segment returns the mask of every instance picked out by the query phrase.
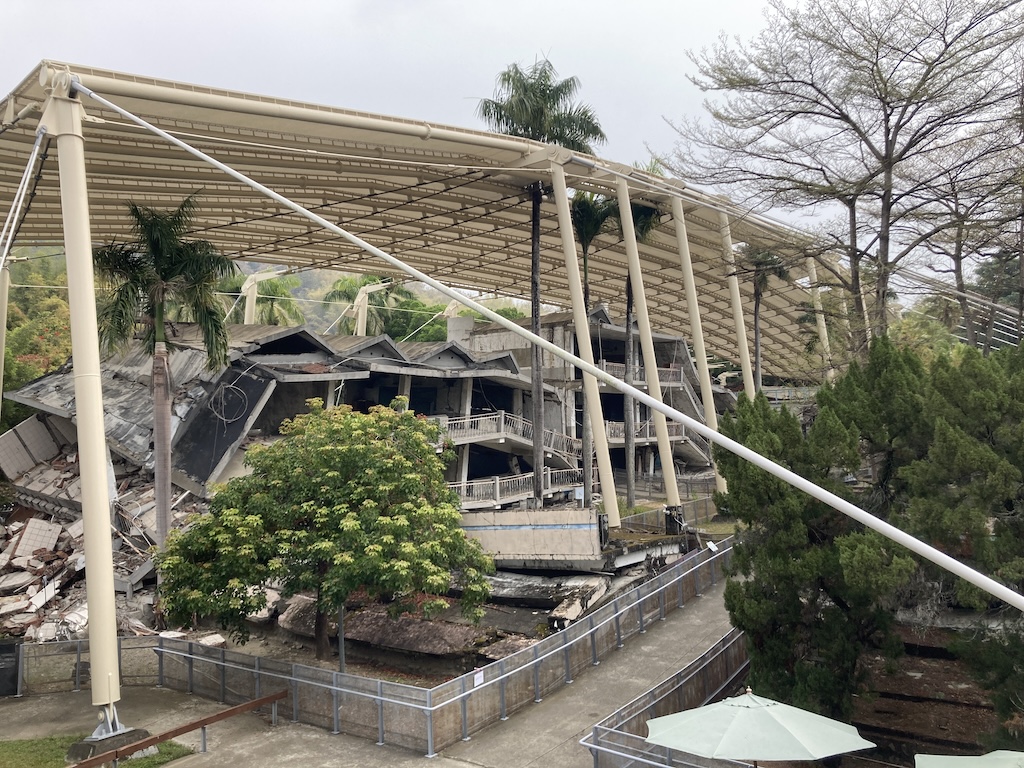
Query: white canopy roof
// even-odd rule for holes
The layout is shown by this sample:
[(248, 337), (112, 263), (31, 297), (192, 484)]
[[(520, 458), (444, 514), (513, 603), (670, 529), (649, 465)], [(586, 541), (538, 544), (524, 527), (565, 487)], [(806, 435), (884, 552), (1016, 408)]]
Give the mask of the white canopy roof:
[[(800, 235), (775, 223), (748, 214), (726, 200), (625, 166), (589, 157), (578, 163), (567, 150), (518, 138), (174, 82), (49, 61), (43, 63), (0, 101), (0, 206), (10, 205), (30, 154), (42, 106), (47, 97), (39, 73), (68, 68), (86, 87), (452, 287), (523, 298), (529, 296), (531, 204), (526, 186), (538, 180), (549, 183), (551, 160), (564, 164), (569, 186), (614, 196), (617, 179), (627, 176), (633, 200), (660, 208), (666, 221), (640, 249), (644, 282), (654, 329), (690, 334), (674, 225), (668, 220), (672, 196), (682, 197), (708, 353), (735, 360), (737, 353), (719, 225), (719, 211), (728, 213), (733, 243), (793, 244)], [(188, 194), (200, 192), (195, 236), (210, 240), (233, 258), (301, 269), (322, 268), (402, 276), (376, 258), (279, 205), (88, 98), (83, 98), (87, 116), (84, 128), (92, 235), (98, 244), (129, 237), (125, 202), (172, 209)], [(804, 347), (815, 326), (797, 322), (812, 302), (808, 290), (773, 278), (762, 304), (763, 362), (765, 373), (817, 378), (824, 365), (819, 357), (808, 357)], [(43, 157), (28, 211), (20, 222), (16, 245), (63, 244), (56, 151)], [(617, 234), (601, 235), (590, 248), (589, 269), (592, 302), (607, 301), (615, 315), (624, 315), (627, 257)], [(542, 302), (567, 307), (569, 294), (554, 201), (542, 205)], [(749, 332), (753, 291), (751, 280), (740, 276)], [(799, 269), (791, 269), (792, 280), (803, 276)]]

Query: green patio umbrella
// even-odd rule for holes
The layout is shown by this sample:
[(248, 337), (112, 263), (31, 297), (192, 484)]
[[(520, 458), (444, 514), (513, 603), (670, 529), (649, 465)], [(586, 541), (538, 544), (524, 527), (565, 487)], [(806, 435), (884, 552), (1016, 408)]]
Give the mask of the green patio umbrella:
[(853, 726), (766, 698), (753, 695), (748, 687), (748, 693), (712, 704), (649, 720), (647, 742), (702, 757), (750, 761), (780, 761), (813, 760), (872, 747), (873, 743), (862, 738)]
[(919, 754), (915, 756), (915, 768), (1024, 768), (1024, 752), (1005, 750), (998, 750), (980, 756)]

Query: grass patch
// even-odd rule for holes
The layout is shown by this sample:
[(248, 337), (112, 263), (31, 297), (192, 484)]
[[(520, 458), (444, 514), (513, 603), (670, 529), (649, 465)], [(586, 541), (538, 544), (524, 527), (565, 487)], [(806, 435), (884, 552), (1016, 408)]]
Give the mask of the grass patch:
[(743, 526), (734, 520), (720, 519), (707, 522), (703, 522), (694, 524), (697, 529), (711, 535), (731, 535), (736, 533)]
[[(65, 757), (71, 745), (84, 738), (85, 734), (76, 736), (58, 736), (29, 740), (0, 741), (0, 765), (4, 768), (65, 768), (67, 765)], [(192, 753), (191, 749), (175, 742), (169, 741), (158, 745), (159, 754), (131, 760), (123, 760), (120, 764), (134, 768), (155, 768)]]

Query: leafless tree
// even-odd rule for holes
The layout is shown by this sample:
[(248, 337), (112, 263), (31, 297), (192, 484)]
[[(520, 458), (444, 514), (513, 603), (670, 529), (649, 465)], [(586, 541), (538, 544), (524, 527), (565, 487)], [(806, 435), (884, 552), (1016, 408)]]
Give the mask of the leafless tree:
[[(894, 242), (901, 222), (919, 210), (934, 180), (910, 172), (927, 166), (928, 158), (958, 156), (958, 165), (975, 159), (957, 151), (973, 132), (1007, 125), (1019, 98), (1013, 74), (1013, 54), (1024, 34), (1021, 0), (809, 0), (790, 7), (781, 0), (769, 0), (765, 29), (749, 42), (723, 37), (712, 48), (689, 54), (698, 71), (691, 80), (709, 96), (705, 103), (710, 119), (674, 122), (681, 139), (664, 165), (681, 177), (727, 189), (755, 208), (778, 206), (789, 208), (839, 207), (845, 213), (846, 231), (832, 233), (843, 254), (843, 280), (859, 317), (869, 312), (872, 331), (885, 334), (890, 280), (899, 263), (924, 242)], [(861, 282), (867, 273), (872, 277), (871, 300), (865, 303)]]

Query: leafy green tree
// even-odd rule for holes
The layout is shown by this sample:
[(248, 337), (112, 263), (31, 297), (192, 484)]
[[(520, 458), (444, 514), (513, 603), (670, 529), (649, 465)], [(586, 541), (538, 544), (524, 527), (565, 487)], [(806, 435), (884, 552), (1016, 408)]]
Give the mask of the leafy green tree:
[(174, 618), (211, 617), (236, 636), (246, 636), (245, 615), (265, 607), (264, 583), (278, 581), (287, 595), (310, 591), (316, 593), (316, 658), (329, 658), (328, 617), (344, 607), (347, 597), (357, 589), (392, 601), (396, 610), (408, 610), (423, 592), (430, 598), (421, 606), (428, 615), (448, 604), (443, 599), (455, 578), (461, 589), (464, 615), (477, 620), (489, 591), (484, 575), (493, 568), (490, 558), (461, 530), (458, 502), (443, 478), (445, 462), (436, 453), (441, 427), (408, 411), (403, 397), (388, 407), (375, 406), (365, 415), (347, 406), (324, 408), (321, 400), (310, 401), (311, 411), (281, 425), (283, 439), (270, 446), (250, 450), (245, 458), (253, 474), (231, 480), (212, 500), (210, 513), (193, 519), (187, 530), (173, 533), (157, 563), (163, 578), (166, 611)]
[[(606, 137), (591, 107), (573, 102), (579, 88), (579, 80), (573, 76), (559, 81), (556, 71), (550, 61), (541, 58), (526, 70), (513, 63), (498, 75), (494, 99), (482, 99), (478, 107), (478, 114), (491, 129), (507, 134), (562, 146), (573, 151), (593, 154), (593, 147), (605, 141)], [(531, 200), (531, 331), (540, 336), (540, 226), (543, 183), (537, 180), (528, 187)], [(535, 435), (543, 434), (543, 396), (542, 357), (540, 348), (534, 345), (532, 356), (532, 418)], [(543, 505), (543, 445), (538, 439), (535, 443), (532, 457), (534, 473), (534, 499), (537, 506)]]
[[(387, 287), (367, 294), (368, 309), (367, 314), (367, 333), (372, 336), (383, 333), (390, 316), (390, 310), (402, 302), (415, 299), (414, 295), (408, 288), (401, 284), (376, 275), (364, 274), (360, 275), (350, 275), (337, 279), (324, 297), (324, 302), (343, 303), (350, 304), (355, 301), (361, 289), (367, 286), (387, 283)], [(337, 332), (354, 333), (355, 323), (351, 318), (343, 318), (337, 325)]]
[(399, 341), (446, 341), (448, 331), (446, 318), (441, 315), (447, 307), (442, 304), (429, 305), (416, 298), (403, 300), (397, 303), (388, 314), (383, 331), (393, 339)]
[[(4, 385), (6, 389), (16, 389), (66, 363), (71, 354), (70, 310), (66, 301), (63, 297), (51, 296), (35, 303), (30, 318), (22, 315), (22, 322), (8, 331), (4, 364)], [(32, 413), (28, 408), (6, 400), (3, 404), (3, 416), (0, 427), (5, 430), (14, 427)]]
[(855, 427), (860, 437), (863, 459), (871, 471), (871, 492), (860, 500), (862, 506), (885, 519), (905, 504), (905, 483), (898, 474), (900, 469), (924, 456), (933, 437), (934, 411), (929, 405), (930, 380), (919, 358), (910, 351), (896, 347), (889, 338), (881, 337), (872, 341), (865, 365), (853, 363), (847, 373), (831, 386), (819, 390), (817, 401), (820, 407), (830, 409), (844, 425)]
[[(893, 552), (893, 547), (878, 535), (861, 530), (853, 521), (733, 454), (716, 449), (716, 462), (729, 485), (728, 495), (719, 495), (716, 502), (748, 527), (742, 541), (736, 545), (725, 600), (733, 625), (745, 632), (751, 659), (750, 683), (756, 691), (832, 717), (849, 717), (861, 680), (860, 658), (869, 649), (889, 647), (890, 597), (916, 568), (912, 558)], [(722, 432), (838, 495), (848, 495), (836, 478), (859, 465), (857, 432), (843, 425), (828, 408), (822, 408), (805, 436), (797, 419), (786, 410), (773, 411), (762, 394), (752, 402), (741, 396), (735, 419), (727, 416), (721, 424)]]
[[(300, 285), (300, 279), (292, 274), (281, 277), (264, 280), (258, 283), (256, 305), (256, 320), (257, 324), (290, 326), (303, 324), (304, 320), (303, 313), (294, 299), (293, 293)], [(245, 309), (241, 289), (247, 277), (240, 273), (235, 273), (222, 279), (218, 286), (218, 291), (228, 296), (232, 304), (232, 309), (227, 318), (228, 323), (243, 323)]]
[(108, 349), (125, 348), (141, 325), (146, 349), (152, 355), (153, 431), (157, 546), (163, 547), (170, 524), (171, 421), (170, 372), (168, 362), (169, 347), (166, 326), (168, 308), (173, 305), (184, 309), (200, 328), (211, 371), (227, 364), (228, 346), (222, 305), (215, 294), (219, 280), (234, 271), (234, 264), (208, 241), (187, 238), (196, 208), (196, 197), (188, 196), (174, 211), (159, 211), (129, 202), (128, 207), (134, 240), (102, 246), (94, 252), (94, 264), (103, 290), (98, 309), (100, 342)]

